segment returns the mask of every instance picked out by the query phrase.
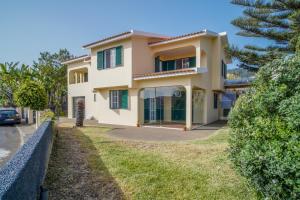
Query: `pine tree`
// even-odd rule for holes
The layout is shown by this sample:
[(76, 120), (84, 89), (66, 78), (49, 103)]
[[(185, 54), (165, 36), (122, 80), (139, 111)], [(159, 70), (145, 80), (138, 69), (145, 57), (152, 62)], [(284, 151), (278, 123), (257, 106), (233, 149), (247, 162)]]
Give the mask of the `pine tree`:
[(243, 49), (241, 49), (233, 45), (227, 48), (226, 50), (229, 56), (239, 61), (239, 67), (253, 70), (257, 70), (259, 67), (272, 60), (287, 55), (295, 53), (297, 46), (300, 42), (300, 0), (270, 0), (266, 1), (262, 0), (232, 0), (230, 3), (244, 7), (243, 16), (234, 19), (231, 23), (241, 30), (236, 34), (245, 37), (263, 38), (271, 41), (269, 45), (265, 46), (253, 45), (245, 45)]

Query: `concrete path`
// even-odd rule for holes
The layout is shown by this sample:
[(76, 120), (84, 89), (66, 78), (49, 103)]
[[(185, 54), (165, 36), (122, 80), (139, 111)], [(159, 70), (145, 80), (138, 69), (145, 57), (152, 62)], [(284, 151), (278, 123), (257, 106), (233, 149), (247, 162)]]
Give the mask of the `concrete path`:
[[(112, 130), (106, 133), (110, 135), (110, 136), (121, 139), (130, 140), (153, 141), (182, 141), (187, 140), (204, 139), (211, 135), (216, 131), (227, 125), (225, 121), (218, 121), (204, 126), (200, 126), (191, 131), (185, 131), (174, 129), (170, 129), (154, 127), (148, 128), (150, 127), (141, 127), (123, 126), (119, 125), (101, 124), (97, 123), (97, 121), (93, 120), (85, 120), (84, 125), (89, 126), (98, 126), (111, 127)], [(71, 119), (61, 118), (59, 123), (75, 123), (75, 119)]]
[(20, 125), (16, 126), (0, 126), (0, 169), (17, 151), (28, 139), (34, 132), (35, 130), (33, 126), (27, 126)]

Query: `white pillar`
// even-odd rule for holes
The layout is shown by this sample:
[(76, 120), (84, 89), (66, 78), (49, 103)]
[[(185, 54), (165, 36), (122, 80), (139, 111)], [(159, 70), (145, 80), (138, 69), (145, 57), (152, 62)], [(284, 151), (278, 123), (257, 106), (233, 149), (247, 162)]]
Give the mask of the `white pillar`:
[(192, 128), (192, 86), (185, 86), (186, 92), (186, 128), (187, 130), (191, 130)]
[(196, 67), (201, 67), (201, 50), (200, 45), (196, 47)]
[(75, 76), (75, 83), (77, 83), (77, 78), (78, 80), (77, 73), (78, 72), (74, 72)]

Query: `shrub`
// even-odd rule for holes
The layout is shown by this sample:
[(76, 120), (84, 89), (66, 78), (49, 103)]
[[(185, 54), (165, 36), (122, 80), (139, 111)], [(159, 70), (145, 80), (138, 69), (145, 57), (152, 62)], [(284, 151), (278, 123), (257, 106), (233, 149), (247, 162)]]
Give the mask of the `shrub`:
[(46, 107), (47, 103), (47, 95), (45, 89), (42, 84), (39, 83), (35, 81), (29, 80), (25, 80), (22, 84), (17, 90), (15, 94), (15, 100), (18, 106), (23, 107), (29, 107), (34, 110), (42, 110)]
[(55, 115), (54, 112), (53, 112), (49, 109), (47, 109), (43, 111), (40, 117), (41, 121), (41, 123), (48, 119), (53, 120), (55, 119)]
[(275, 60), (260, 69), (257, 75), (257, 78), (250, 90), (239, 98), (229, 115), (230, 137), (229, 141), (230, 147), (230, 157), (236, 168), (242, 175), (246, 177), (262, 197), (273, 199), (300, 199), (300, 57), (290, 57), (282, 60)]

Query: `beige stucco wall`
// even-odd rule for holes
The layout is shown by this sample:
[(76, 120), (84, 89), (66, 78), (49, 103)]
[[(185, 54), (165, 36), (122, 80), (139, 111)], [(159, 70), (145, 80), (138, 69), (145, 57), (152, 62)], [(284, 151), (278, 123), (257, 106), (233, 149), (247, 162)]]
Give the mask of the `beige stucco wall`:
[[(109, 89), (104, 89), (99, 91), (98, 90), (99, 96), (99, 101), (97, 102), (97, 106), (96, 106), (99, 111), (98, 119), (99, 123), (125, 125), (136, 126), (138, 122), (138, 90), (136, 89), (128, 89), (128, 105), (128, 109), (110, 109), (109, 106)], [(126, 89), (128, 88), (111, 88), (114, 89)]]
[(133, 75), (137, 75), (146, 73), (150, 73), (155, 71), (155, 58), (153, 53), (151, 49), (148, 45), (149, 39), (145, 37), (134, 37), (132, 40), (132, 71)]
[[(107, 44), (107, 45), (91, 49), (91, 64), (90, 77), (89, 75), (91, 86), (94, 88), (100, 88), (117, 87), (122, 86), (131, 87), (132, 81), (132, 42), (130, 39), (126, 39), (118, 42)], [(100, 51), (111, 48), (121, 46), (123, 47), (122, 64), (123, 65), (113, 68), (111, 68), (99, 70), (97, 68), (97, 52)]]

